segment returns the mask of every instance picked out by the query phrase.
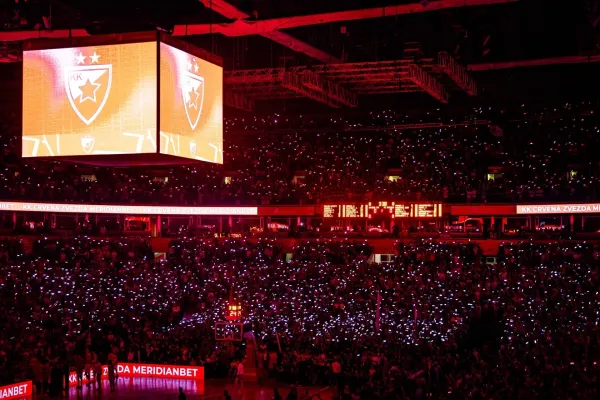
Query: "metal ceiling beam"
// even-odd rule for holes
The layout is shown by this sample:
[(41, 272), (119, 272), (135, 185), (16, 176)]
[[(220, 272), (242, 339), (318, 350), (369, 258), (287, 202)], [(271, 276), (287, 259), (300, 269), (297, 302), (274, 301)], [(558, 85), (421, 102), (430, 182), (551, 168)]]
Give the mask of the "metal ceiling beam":
[[(285, 72), (283, 77), (282, 86), (291, 91), (301, 96), (309, 98), (328, 105), (334, 108), (339, 108), (342, 106), (356, 107), (358, 104), (355, 96), (342, 88), (338, 84), (334, 87), (330, 86), (326, 82), (314, 80), (309, 83), (305, 80), (304, 75), (291, 72)], [(347, 93), (350, 97), (344, 97)]]
[(286, 33), (278, 31), (271, 32), (265, 33), (261, 35), (297, 52), (306, 54), (307, 55), (326, 64), (337, 63), (342, 63), (341, 59), (335, 57), (294, 37)]
[(254, 111), (254, 101), (248, 98), (244, 95), (240, 93), (236, 93), (229, 90), (225, 90), (223, 97), (223, 101), (224, 105), (246, 111), (250, 112)]
[(349, 107), (358, 107), (358, 100), (354, 94), (344, 87), (334, 82), (329, 81), (321, 75), (310, 71), (307, 71), (301, 75), (302, 84), (306, 87), (321, 93), (325, 95), (336, 102)]
[(415, 64), (411, 64), (409, 68), (409, 77), (412, 82), (426, 92), (439, 101), (443, 103), (448, 103), (448, 95), (444, 87), (431, 75)]
[(574, 64), (595, 63), (600, 62), (600, 55), (591, 55), (589, 56), (574, 56), (554, 57), (541, 59), (513, 61), (492, 63), (472, 64), (467, 67), (468, 70), (473, 71), (483, 71), (505, 69), (524, 67), (531, 67), (566, 64)]
[(250, 17), (250, 15), (242, 11), (236, 7), (224, 0), (199, 0), (204, 6), (221, 15), (229, 19), (236, 20), (245, 19)]
[(463, 90), (470, 96), (477, 96), (477, 86), (464, 66), (459, 64), (446, 52), (438, 52), (438, 63), (444, 72)]
[(61, 29), (52, 31), (42, 30), (29, 30), (7, 31), (0, 32), (0, 41), (21, 41), (30, 39), (47, 38), (55, 39), (62, 38), (79, 37), (90, 36), (85, 29)]
[[(341, 63), (341, 60), (321, 50), (298, 39), (286, 33), (275, 30), (261, 34), (261, 36), (268, 38), (299, 53), (303, 53), (326, 64), (333, 63)], [(239, 20), (244, 20), (250, 17), (249, 15), (224, 0), (200, 0), (206, 7), (230, 19)]]
[(258, 83), (280, 83), (283, 79), (283, 74), (286, 70), (282, 68), (270, 68), (266, 69), (226, 71), (225, 70), (223, 80), (224, 85), (244, 85)]
[[(336, 74), (353, 74), (358, 72), (365, 73), (374, 73), (376, 72), (408, 70), (410, 64), (414, 63), (414, 60), (410, 59), (402, 59), (404, 60), (380, 61), (374, 61), (351, 63), (324, 65), (317, 65), (310, 67), (314, 72), (325, 73), (329, 75)], [(431, 58), (423, 58), (418, 61), (421, 67), (434, 65), (434, 60)]]
[(275, 98), (274, 93), (279, 94), (281, 90), (285, 90), (285, 94), (294, 93), (296, 97), (307, 97), (336, 108), (343, 106), (354, 107), (358, 106), (357, 94), (399, 93), (424, 91), (445, 104), (448, 100), (448, 95), (443, 85), (426, 69), (431, 65), (409, 64), (404, 60), (388, 61), (345, 64), (318, 65), (311, 68), (306, 67), (280, 68), (270, 68), (251, 70), (239, 70), (229, 71), (224, 74), (224, 86), (230, 90), (241, 93), (252, 99), (265, 98)]
[(386, 73), (358, 74), (350, 76), (346, 76), (334, 77), (337, 79), (332, 79), (332, 77), (328, 75), (327, 79), (331, 81), (338, 82), (342, 81), (346, 84), (351, 84), (365, 82), (377, 82), (384, 81), (393, 82), (408, 79), (408, 70), (406, 73), (402, 72)]
[[(232, 23), (212, 25), (212, 33), (222, 33), (228, 36), (237, 36), (256, 35), (277, 30), (287, 29), (326, 23), (359, 20), (394, 16), (426, 12), (454, 8), (512, 3), (520, 0), (440, 0), (438, 1), (431, 1), (426, 5), (422, 2), (357, 10), (344, 11), (300, 16), (279, 18), (257, 21), (246, 21), (238, 20)], [(174, 35), (180, 34), (185, 31), (188, 35), (203, 34), (209, 33), (210, 26), (206, 24), (192, 24), (176, 27)]]
[(407, 82), (365, 82), (352, 88), (353, 92), (360, 94), (372, 94), (395, 93), (399, 93), (420, 92), (421, 90), (418, 86)]
[[(521, 0), (443, 0), (435, 1), (431, 0), (426, 6), (423, 2), (365, 9), (281, 18), (257, 21), (246, 21), (238, 18), (233, 23), (215, 24), (191, 24), (187, 25), (179, 24), (174, 27), (173, 36), (181, 36), (196, 35), (214, 33), (221, 33), (228, 36), (236, 36), (257, 35), (291, 28), (336, 22), (359, 20), (394, 16), (463, 7), (478, 6), (512, 3)], [(15, 41), (38, 38), (66, 38), (72, 36), (90, 36), (84, 29), (65, 30), (52, 31), (32, 30), (26, 30), (6, 32), (0, 32), (0, 41)], [(234, 10), (224, 4), (220, 4), (220, 11), (235, 16)], [(213, 7), (216, 11), (215, 4), (218, 0), (213, 0)]]
[(269, 92), (254, 94), (252, 99), (261, 100), (266, 100), (287, 99), (297, 99), (303, 97), (293, 92), (286, 89), (285, 91)]

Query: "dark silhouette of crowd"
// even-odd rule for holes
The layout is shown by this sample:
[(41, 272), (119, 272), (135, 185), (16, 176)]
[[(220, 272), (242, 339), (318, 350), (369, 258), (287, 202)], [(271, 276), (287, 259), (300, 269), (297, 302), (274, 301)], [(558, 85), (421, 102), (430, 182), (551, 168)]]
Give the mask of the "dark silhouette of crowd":
[(104, 362), (111, 353), (121, 361), (205, 366), (207, 377), (226, 377), (232, 361), (243, 358), (244, 342), (237, 342), (234, 355), (223, 342), (215, 342), (215, 323), (224, 320), (226, 306), (231, 301), (242, 305), (245, 341), (256, 341), (258, 363), (270, 377), (293, 385), (336, 385), (342, 397), (352, 399), (523, 399), (598, 399), (599, 318), (599, 246), (587, 243), (522, 244), (501, 246), (495, 258), (483, 257), (477, 245), (427, 241), (396, 244), (396, 254), (389, 263), (373, 263), (373, 250), (367, 242), (314, 240), (299, 243), (288, 256), (274, 239), (247, 240), (182, 238), (171, 241), (168, 253), (158, 256), (147, 242), (135, 239), (103, 240), (79, 237), (66, 240), (39, 239), (28, 253), (19, 240), (3, 240), (0, 250), (0, 384), (31, 379), (43, 390), (69, 368), (83, 369), (89, 358)]
[(599, 167), (595, 149), (599, 146), (598, 124), (594, 113), (596, 105), (591, 103), (567, 104), (550, 107), (532, 107), (520, 105), (506, 111), (488, 107), (457, 111), (442, 109), (409, 113), (391, 110), (357, 113), (350, 116), (331, 115), (289, 116), (281, 115), (230, 117), (225, 119), (224, 166), (211, 165), (141, 168), (97, 168), (20, 158), (20, 119), (17, 113), (5, 113), (0, 131), (3, 150), (0, 172), (0, 199), (105, 203), (170, 204), (311, 204), (342, 200), (442, 200), (446, 202), (489, 202), (590, 201), (597, 199)]

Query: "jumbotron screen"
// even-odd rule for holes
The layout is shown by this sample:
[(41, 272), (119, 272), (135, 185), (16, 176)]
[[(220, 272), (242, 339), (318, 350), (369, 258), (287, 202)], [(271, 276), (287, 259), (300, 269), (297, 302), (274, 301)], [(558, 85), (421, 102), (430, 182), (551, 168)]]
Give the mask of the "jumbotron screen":
[(222, 144), (223, 138), (223, 68), (161, 42), (160, 51), (160, 153), (198, 160), (222, 164), (223, 160)]
[(155, 42), (25, 51), (23, 55), (23, 138), (22, 157), (78, 156), (110, 154), (156, 153), (157, 46)]

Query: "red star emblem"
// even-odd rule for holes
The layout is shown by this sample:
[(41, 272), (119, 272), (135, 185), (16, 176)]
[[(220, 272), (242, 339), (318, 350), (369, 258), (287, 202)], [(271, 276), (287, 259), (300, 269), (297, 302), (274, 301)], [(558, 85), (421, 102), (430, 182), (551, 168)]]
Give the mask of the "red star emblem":
[(93, 83), (88, 79), (85, 84), (79, 87), (82, 93), (81, 93), (79, 102), (81, 103), (86, 100), (89, 99), (93, 101), (94, 102), (96, 102), (96, 90), (102, 85), (94, 83)]
[(198, 109), (198, 104), (197, 106), (199, 95), (199, 94), (194, 87), (191, 87), (189, 92), (188, 93), (189, 99), (188, 106), (189, 108), (193, 107), (197, 109)]

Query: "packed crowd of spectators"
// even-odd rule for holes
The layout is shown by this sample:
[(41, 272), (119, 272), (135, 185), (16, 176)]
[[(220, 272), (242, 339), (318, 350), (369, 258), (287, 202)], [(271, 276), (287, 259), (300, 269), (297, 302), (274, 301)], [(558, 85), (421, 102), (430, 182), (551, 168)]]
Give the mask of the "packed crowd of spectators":
[(491, 108), (475, 108), (461, 114), (438, 110), (412, 115), (400, 111), (386, 110), (347, 116), (286, 116), (280, 115), (235, 117), (225, 118), (224, 166), (212, 165), (145, 168), (83, 168), (69, 164), (20, 158), (20, 119), (16, 112), (2, 117), (1, 140), (4, 153), (0, 163), (0, 199), (7, 199), (106, 203), (171, 204), (284, 204), (313, 203), (335, 200), (441, 199), (449, 202), (570, 201), (593, 200), (597, 198), (599, 167), (596, 152), (600, 136), (593, 103), (562, 104), (555, 109), (521, 107), (506, 113)]
[(111, 351), (122, 361), (204, 365), (208, 376), (226, 376), (231, 360), (241, 358), (243, 346), (234, 355), (214, 337), (215, 322), (224, 320), (225, 308), (230, 300), (242, 305), (245, 338), (256, 338), (259, 362), (278, 381), (307, 385), (335, 383), (348, 398), (373, 399), (557, 398), (590, 399), (600, 396), (597, 361), (600, 355), (598, 247), (590, 244), (558, 243), (551, 245), (524, 244), (501, 247), (494, 262), (488, 265), (476, 245), (428, 242), (398, 243), (391, 263), (372, 263), (372, 248), (365, 242), (315, 240), (300, 243), (288, 256), (275, 240), (210, 240), (183, 238), (171, 241), (167, 254), (156, 255), (148, 243), (140, 240), (99, 240), (82, 237), (63, 241), (39, 239), (27, 255), (20, 241), (5, 240), (0, 247), (0, 384), (30, 378), (38, 383), (50, 381), (49, 368), (57, 365), (73, 367), (93, 351), (103, 362)]

